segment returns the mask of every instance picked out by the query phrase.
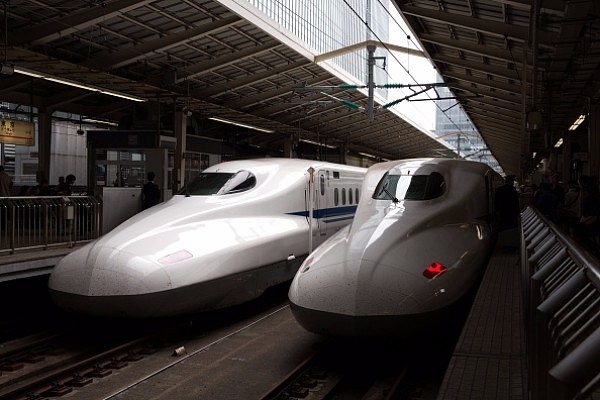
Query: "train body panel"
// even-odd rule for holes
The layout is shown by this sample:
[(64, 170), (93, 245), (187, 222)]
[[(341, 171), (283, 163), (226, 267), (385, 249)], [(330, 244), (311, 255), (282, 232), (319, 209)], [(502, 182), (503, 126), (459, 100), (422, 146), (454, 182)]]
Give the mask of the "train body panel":
[[(480, 275), (494, 244), (493, 219), (493, 189), (502, 180), (484, 164), (456, 160), (420, 159), (377, 164), (370, 168), (363, 184), (362, 197), (353, 222), (324, 243), (305, 260), (292, 282), (289, 293), (290, 303), (296, 319), (308, 330), (318, 333), (349, 336), (356, 335), (382, 335), (406, 333), (420, 329), (438, 313), (455, 303), (468, 292)], [(434, 276), (436, 268), (444, 268), (442, 273)], [(387, 180), (391, 183), (388, 190), (382, 184)]]
[[(193, 182), (187, 190), (191, 195), (180, 194), (163, 204), (153, 207), (134, 216), (99, 239), (66, 256), (52, 271), (49, 282), (50, 294), (56, 304), (71, 311), (108, 316), (145, 317), (163, 316), (232, 305), (257, 297), (268, 287), (292, 278), (300, 262), (308, 254), (309, 232), (308, 208), (309, 168), (313, 168), (316, 174), (326, 170), (331, 178), (322, 189), (313, 184), (315, 192), (315, 214), (319, 216), (313, 225), (313, 241), (315, 246), (351, 221), (357, 204), (327, 204), (335, 189), (358, 190), (366, 169), (307, 160), (265, 159), (230, 162), (216, 165), (205, 170), (199, 178), (203, 183)], [(164, 299), (171, 304), (156, 304), (150, 299)], [(329, 227), (319, 231), (319, 225)]]

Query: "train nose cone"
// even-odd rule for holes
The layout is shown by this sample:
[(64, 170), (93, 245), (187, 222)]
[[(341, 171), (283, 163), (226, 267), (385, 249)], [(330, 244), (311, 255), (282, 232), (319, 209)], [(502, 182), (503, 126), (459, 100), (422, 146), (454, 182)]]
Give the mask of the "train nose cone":
[(172, 286), (170, 278), (166, 271), (150, 260), (142, 257), (136, 257), (126, 251), (116, 250), (103, 246), (102, 248), (91, 250), (87, 247), (78, 250), (63, 258), (51, 273), (48, 284), (51, 299), (58, 307), (71, 312), (91, 315), (111, 317), (136, 316), (151, 316), (157, 307), (148, 307), (156, 293), (162, 293)]
[(422, 305), (414, 291), (418, 277), (412, 275), (374, 261), (362, 260), (328, 265), (305, 269), (298, 273), (292, 283), (289, 293), (290, 307), (295, 318), (300, 325), (309, 331), (319, 334), (339, 336), (381, 336), (407, 334), (415, 330), (419, 322), (408, 320), (406, 315), (417, 315)]
[(400, 310), (410, 313), (419, 308), (419, 302), (412, 297), (411, 282), (417, 278), (395, 268), (391, 268), (369, 260), (360, 260), (334, 264), (326, 266), (321, 265), (317, 268), (304, 268), (304, 272), (300, 272), (292, 283), (289, 293), (289, 298), (291, 302), (300, 307), (309, 308), (321, 311), (352, 316), (397, 314)]
[(90, 251), (83, 248), (68, 255), (57, 265), (51, 275), (49, 282), (49, 289), (87, 296), (113, 296), (141, 294), (169, 289), (171, 285), (170, 278), (158, 264), (146, 258), (137, 256), (124, 250), (119, 250), (103, 246)]

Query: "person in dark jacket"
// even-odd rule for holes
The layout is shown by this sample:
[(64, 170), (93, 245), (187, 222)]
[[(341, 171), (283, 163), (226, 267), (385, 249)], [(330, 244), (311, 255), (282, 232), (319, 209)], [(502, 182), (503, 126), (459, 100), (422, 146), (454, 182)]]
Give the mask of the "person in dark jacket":
[(156, 175), (152, 172), (148, 172), (147, 177), (147, 181), (144, 185), (142, 191), (142, 209), (144, 210), (153, 206), (160, 202), (160, 197), (161, 193), (158, 185), (154, 181)]
[(559, 204), (559, 200), (558, 198), (552, 189), (552, 185), (548, 182), (540, 183), (540, 193), (536, 198), (533, 205), (545, 216), (554, 222), (557, 222), (557, 216)]
[(496, 207), (498, 214), (498, 230), (501, 231), (516, 228), (518, 225), (520, 211), (518, 194), (514, 185), (515, 177), (514, 175), (507, 175), (505, 178), (505, 183), (496, 189), (495, 200)]

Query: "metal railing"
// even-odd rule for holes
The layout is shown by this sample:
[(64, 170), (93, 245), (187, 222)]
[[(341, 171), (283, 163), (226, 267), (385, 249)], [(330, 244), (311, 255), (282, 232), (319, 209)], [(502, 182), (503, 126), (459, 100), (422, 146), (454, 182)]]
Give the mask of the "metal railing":
[(597, 260), (533, 208), (527, 208), (521, 214), (521, 262), (524, 293), (524, 313), (528, 352), (528, 366), (532, 400), (545, 399), (600, 399), (600, 267)]
[(37, 197), (0, 197), (0, 254), (13, 253), (18, 250), (44, 249), (54, 246), (71, 246), (98, 238), (101, 233), (101, 223), (102, 203), (93, 196), (39, 196)]

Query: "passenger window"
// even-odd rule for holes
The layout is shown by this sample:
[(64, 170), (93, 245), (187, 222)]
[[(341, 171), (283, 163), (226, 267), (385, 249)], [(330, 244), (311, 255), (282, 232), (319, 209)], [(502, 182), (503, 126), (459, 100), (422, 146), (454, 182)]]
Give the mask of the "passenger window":
[(352, 189), (349, 189), (348, 192), (348, 202), (349, 204), (353, 204), (353, 193)]
[(355, 189), (355, 194), (356, 202), (358, 205), (359, 201), (359, 197), (360, 199), (359, 193), (359, 189), (357, 189), (359, 188)]
[(339, 193), (338, 188), (335, 188), (334, 191), (334, 204), (336, 207), (339, 203)]
[(346, 203), (346, 189), (344, 188), (343, 187), (341, 191), (342, 193), (342, 205), (345, 205)]
[(325, 195), (325, 179), (323, 175), (321, 175), (320, 178), (320, 191), (322, 196)]

